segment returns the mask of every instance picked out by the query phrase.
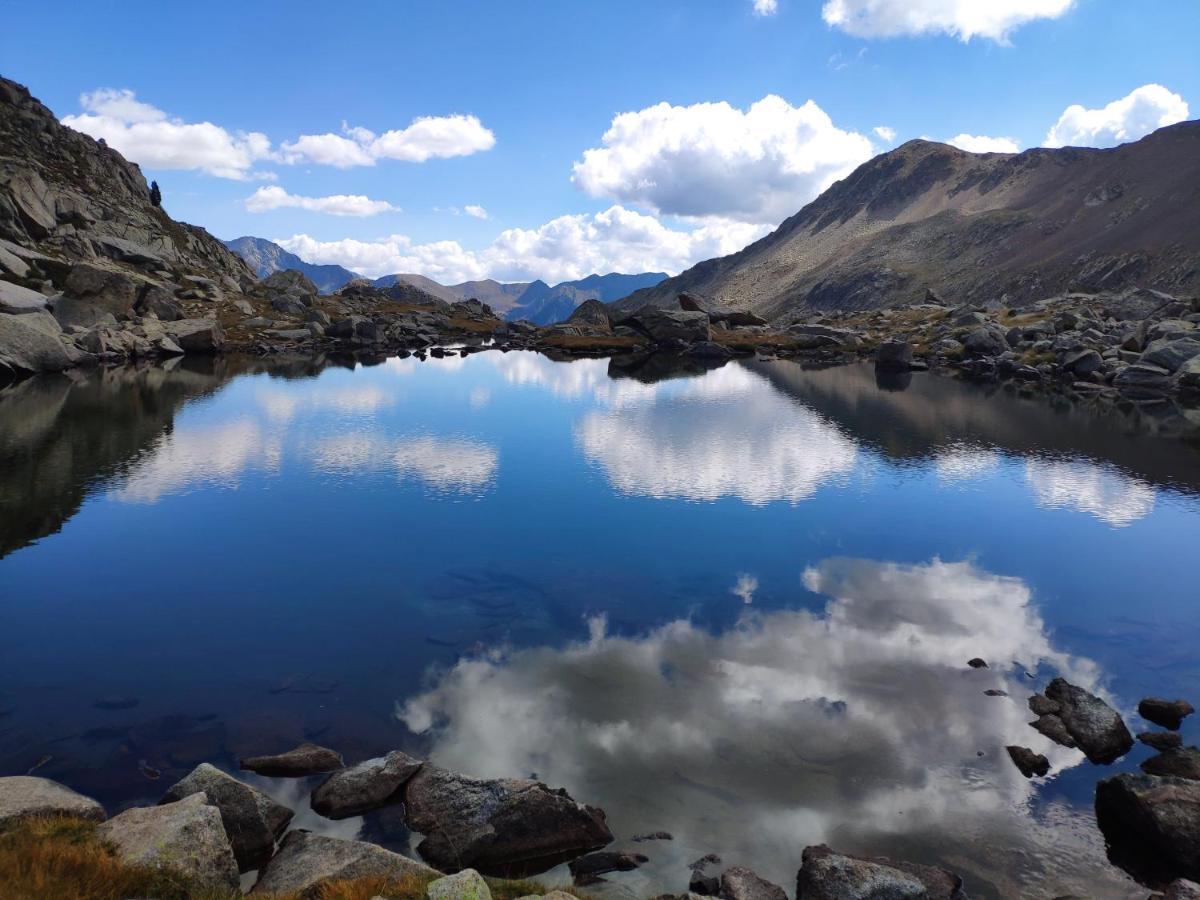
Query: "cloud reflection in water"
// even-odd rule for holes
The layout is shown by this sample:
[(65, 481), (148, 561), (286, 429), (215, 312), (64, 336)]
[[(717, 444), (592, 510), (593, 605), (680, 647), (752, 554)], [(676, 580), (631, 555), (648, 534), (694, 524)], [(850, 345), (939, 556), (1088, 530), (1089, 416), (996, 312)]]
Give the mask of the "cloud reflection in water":
[[(803, 845), (825, 841), (852, 851), (903, 854), (944, 861), (1007, 894), (1022, 894), (1031, 883), (1084, 894), (1110, 877), (1099, 839), (1084, 813), (1057, 804), (1033, 817), (1028, 806), (1035, 788), (1009, 762), (1002, 747), (1016, 741), (1048, 755), (1056, 771), (1079, 763), (1079, 752), (1055, 746), (1028, 727), (1027, 687), (1011, 660), (1029, 668), (1043, 660), (1079, 684), (1096, 685), (1095, 664), (1054, 649), (1026, 584), (961, 563), (899, 564), (834, 558), (804, 572), (804, 585), (831, 598), (822, 615), (800, 610), (745, 614), (736, 627), (718, 635), (681, 619), (637, 638), (609, 635), (602, 619), (593, 620), (587, 642), (464, 659), (442, 674), (431, 689), (397, 705), (397, 716), (415, 731), (429, 733), (434, 762), (451, 768), (493, 777), (530, 772), (606, 809), (618, 838), (661, 827), (676, 834), (676, 842), (652, 845), (653, 864), (635, 877), (652, 879), (654, 889), (679, 890), (686, 881), (686, 861), (716, 851), (729, 864), (747, 864), (781, 884), (791, 885)], [(978, 654), (992, 662), (992, 669), (972, 671), (965, 662)], [(1005, 688), (1012, 697), (986, 697), (985, 688)]]

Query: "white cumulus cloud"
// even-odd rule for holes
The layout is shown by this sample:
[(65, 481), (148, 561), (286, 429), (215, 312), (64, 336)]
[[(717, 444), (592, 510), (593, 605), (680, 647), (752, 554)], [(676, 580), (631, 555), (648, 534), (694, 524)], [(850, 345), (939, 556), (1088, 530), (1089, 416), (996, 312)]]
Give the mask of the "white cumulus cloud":
[(399, 272), (418, 272), (446, 284), (491, 277), (511, 281), (539, 278), (552, 282), (581, 278), (595, 272), (680, 271), (698, 261), (734, 252), (765, 233), (764, 227), (735, 222), (711, 222), (686, 231), (669, 228), (656, 218), (617, 205), (599, 213), (561, 216), (533, 229), (505, 229), (483, 250), (468, 250), (454, 240), (421, 244), (404, 235), (393, 235), (370, 241), (351, 239), (320, 241), (304, 233), (276, 240), (282, 247), (313, 263), (338, 263), (372, 278)]
[(342, 134), (328, 133), (302, 136), (281, 146), (281, 159), (290, 164), (310, 162), (343, 168), (374, 165), (377, 160), (388, 159), (421, 163), (433, 158), (446, 158), (464, 156), (491, 149), (495, 144), (495, 136), (475, 115), (452, 115), (439, 117), (419, 117), (406, 128), (390, 130), (378, 135), (366, 128), (349, 126), (343, 122)]
[(753, 0), (753, 10), (756, 15), (761, 16), (770, 16), (775, 14), (778, 10), (778, 0)]
[(993, 137), (961, 133), (947, 140), (946, 143), (965, 151), (976, 153), (1018, 153), (1020, 148), (1016, 140), (1008, 137)]
[(873, 130), (877, 137), (886, 143), (891, 143), (895, 141), (897, 135), (896, 130), (888, 126), (876, 126)]
[(661, 213), (689, 217), (717, 217), (759, 224), (776, 225), (874, 154), (870, 140), (862, 134), (837, 128), (829, 116), (813, 100), (796, 107), (777, 95), (769, 95), (742, 110), (724, 102), (674, 106), (665, 102), (637, 111), (618, 114), (602, 138), (603, 147), (588, 149), (574, 166), (572, 181), (590, 195), (643, 206)]
[(367, 217), (386, 212), (396, 212), (400, 209), (385, 201), (371, 199), (362, 195), (333, 195), (322, 197), (308, 197), (291, 194), (281, 187), (267, 186), (258, 189), (244, 201), (246, 209), (250, 212), (259, 213), (284, 208), (296, 208), (338, 216)]
[(1186, 120), (1189, 115), (1189, 106), (1181, 96), (1158, 84), (1147, 84), (1136, 89), (1126, 96), (1097, 109), (1088, 109), (1078, 104), (1068, 107), (1049, 131), (1043, 144), (1047, 147), (1078, 146), (1104, 148), (1136, 140), (1157, 129)]
[(200, 170), (219, 177), (244, 180), (254, 176), (252, 169), (257, 162), (271, 158), (271, 145), (266, 135), (258, 132), (231, 132), (210, 122), (190, 123), (170, 116), (160, 109), (138, 100), (133, 90), (105, 88), (81, 95), (80, 101), (84, 113), (63, 117), (63, 124), (105, 142), (127, 158), (148, 168), (170, 170)]
[(852, 35), (863, 38), (886, 38), (910, 35), (946, 33), (965, 42), (974, 37), (981, 37), (1004, 43), (1015, 28), (1039, 19), (1059, 18), (1072, 8), (1075, 0), (827, 0), (822, 9), (822, 16), (826, 23)]
[(468, 216), (483, 220), (489, 219), (489, 215), (486, 209), (479, 205), (472, 204), (464, 207), (464, 211)]

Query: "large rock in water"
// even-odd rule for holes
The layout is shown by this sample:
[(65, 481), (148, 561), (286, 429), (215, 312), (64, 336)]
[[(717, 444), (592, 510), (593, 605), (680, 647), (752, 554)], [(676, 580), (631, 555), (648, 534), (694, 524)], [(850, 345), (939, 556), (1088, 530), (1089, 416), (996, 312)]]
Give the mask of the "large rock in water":
[(645, 307), (618, 323), (632, 327), (645, 334), (655, 342), (680, 341), (687, 343), (711, 340), (710, 319), (706, 313), (698, 311), (687, 311), (680, 309), (665, 309), (654, 307)]
[(341, 755), (330, 749), (306, 742), (282, 754), (242, 758), (239, 763), (240, 768), (270, 777), (300, 777), (336, 771), (344, 765)]
[(149, 808), (132, 808), (101, 825), (97, 834), (104, 840), (114, 845), (121, 860), (127, 863), (181, 874), (195, 884), (211, 888), (237, 889), (239, 885), (238, 867), (218, 810), (208, 804), (206, 794), (196, 793), (176, 802)]
[(780, 887), (762, 878), (751, 870), (743, 867), (731, 867), (721, 874), (719, 896), (724, 900), (787, 900), (786, 892)]
[(431, 880), (439, 877), (440, 873), (413, 860), (370, 843), (332, 838), (297, 830), (288, 834), (275, 855), (262, 870), (252, 893), (281, 894), (295, 893), (304, 898), (319, 896), (322, 886), (331, 881), (373, 877), (400, 879), (410, 876)]
[(371, 759), (334, 773), (313, 791), (311, 802), (312, 809), (321, 815), (333, 819), (343, 819), (404, 801), (404, 786), (421, 767), (423, 763), (399, 751), (394, 751), (383, 757)]
[(219, 323), (214, 319), (182, 319), (164, 324), (165, 330), (183, 350), (192, 353), (215, 353), (224, 346), (224, 333)]
[(577, 803), (563, 790), (553, 790), (536, 781), (520, 779), (476, 780), (426, 764), (405, 787), (406, 821), (410, 828), (426, 836), (416, 848), (424, 860), (447, 872), (472, 867), (487, 875), (506, 877), (525, 877), (543, 872), (560, 863), (608, 845), (613, 839), (602, 810)]
[(24, 818), (36, 816), (72, 816), (97, 821), (104, 821), (105, 811), (98, 802), (52, 780), (31, 776), (0, 777), (0, 827)]
[(1046, 689), (1044, 697), (1031, 698), (1030, 706), (1042, 715), (1034, 725), (1041, 733), (1065, 746), (1072, 746), (1059, 732), (1059, 726), (1093, 763), (1108, 764), (1129, 751), (1133, 745), (1133, 737), (1118, 713), (1104, 701), (1093, 694), (1060, 678), (1055, 678)]
[(884, 858), (869, 858), (837, 853), (824, 845), (806, 847), (802, 854), (802, 866), (797, 876), (797, 900), (965, 900), (961, 878), (943, 869)]
[(48, 313), (38, 311), (16, 315), (0, 313), (0, 379), (36, 372), (60, 371), (71, 366), (75, 361), (61, 339), (59, 326)]
[(1200, 880), (1200, 782), (1177, 778), (1148, 775), (1122, 774), (1101, 781), (1097, 787), (1095, 805), (1098, 824), (1108, 843), (1110, 858), (1140, 880), (1166, 882), (1179, 878)]
[(1191, 746), (1165, 749), (1157, 755), (1142, 762), (1140, 766), (1147, 774), (1178, 777), (1200, 782), (1200, 749)]
[(277, 803), (260, 791), (235, 779), (207, 763), (202, 763), (187, 776), (167, 790), (159, 804), (173, 803), (199, 792), (206, 794), (208, 803), (218, 809), (240, 870), (244, 872), (256, 868), (271, 856), (277, 838), (283, 833), (293, 816), (292, 811)]

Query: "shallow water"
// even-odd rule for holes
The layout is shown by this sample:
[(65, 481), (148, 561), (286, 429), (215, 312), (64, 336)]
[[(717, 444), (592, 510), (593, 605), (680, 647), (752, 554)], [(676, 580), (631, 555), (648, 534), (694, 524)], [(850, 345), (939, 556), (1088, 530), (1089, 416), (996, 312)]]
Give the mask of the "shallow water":
[[(1151, 755), (1141, 744), (1115, 767), (1096, 767), (1031, 730), (1025, 698), (1057, 672), (1106, 695), (1139, 732), (1136, 702), (1147, 694), (1200, 698), (1195, 547), (1200, 531), (1200, 444), (1184, 419), (1151, 410), (1095, 411), (921, 374), (884, 390), (865, 366), (808, 371), (791, 362), (736, 363), (698, 375), (591, 359), (561, 364), (530, 353), (487, 354), (342, 367), (232, 360), (31, 380), (0, 391), (0, 775), (37, 770), (117, 807), (153, 800), (201, 759), (232, 769), (236, 757), (317, 739), (356, 759), (397, 747), (478, 776), (535, 775), (607, 810), (617, 840), (652, 857), (640, 872), (613, 874), (599, 891), (645, 895), (686, 888), (688, 862), (712, 851), (792, 889), (802, 847), (815, 843), (945, 865), (965, 875), (971, 896), (1146, 896), (1106, 859), (1090, 808), (1095, 781)], [(307, 812), (297, 824), (407, 846), (395, 811), (331, 824)], [(1002, 749), (1017, 742), (1050, 756), (1051, 778), (1026, 782)], [(297, 807), (307, 784), (256, 780)], [(676, 839), (630, 845), (631, 836), (660, 829)]]

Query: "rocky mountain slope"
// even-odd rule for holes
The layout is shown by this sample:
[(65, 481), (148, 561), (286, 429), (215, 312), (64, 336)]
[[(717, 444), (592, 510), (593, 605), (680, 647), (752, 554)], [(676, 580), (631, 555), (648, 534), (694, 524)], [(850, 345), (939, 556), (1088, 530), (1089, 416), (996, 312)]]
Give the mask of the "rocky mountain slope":
[(954, 302), (1002, 301), (1015, 307), (1065, 291), (1117, 291), (1140, 286), (1184, 295), (1200, 290), (1200, 121), (1166, 127), (1136, 142), (1111, 149), (1036, 149), (1017, 154), (975, 154), (929, 141), (911, 141), (864, 164), (781, 225), (775, 232), (733, 255), (707, 261), (618, 303), (619, 311), (646, 305), (671, 306), (684, 290), (729, 308), (750, 310), (770, 320), (788, 321), (820, 311), (864, 309), (921, 300), (929, 290)]
[(313, 282), (321, 293), (330, 294), (361, 276), (339, 265), (320, 265), (307, 262), (276, 244), (263, 238), (245, 236), (223, 242), (225, 246), (243, 258), (259, 278), (265, 278), (278, 271), (293, 270), (301, 272)]
[(566, 321), (579, 306), (590, 299), (607, 303), (622, 299), (637, 290), (655, 285), (667, 278), (666, 273), (643, 273), (630, 275), (617, 273), (603, 275), (592, 274), (581, 280), (562, 282), (552, 287), (541, 280), (532, 282), (521, 295), (516, 306), (507, 311), (505, 317), (512, 321), (523, 319), (541, 326)]

